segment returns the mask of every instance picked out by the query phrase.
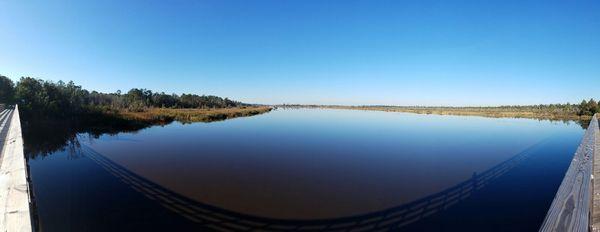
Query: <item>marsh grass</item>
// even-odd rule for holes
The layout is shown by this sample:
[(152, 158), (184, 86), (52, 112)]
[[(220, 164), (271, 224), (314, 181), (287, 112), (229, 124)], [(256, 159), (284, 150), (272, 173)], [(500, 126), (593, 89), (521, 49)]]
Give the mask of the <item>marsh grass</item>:
[(442, 107), (400, 106), (349, 106), (327, 105), (285, 105), (280, 107), (286, 108), (290, 107), (295, 108), (299, 107), (304, 108), (320, 108), (337, 109), (360, 110), (376, 111), (395, 112), (422, 114), (450, 115), (465, 116), (478, 116), (496, 118), (525, 118), (547, 120), (569, 120), (580, 121), (578, 120), (588, 121), (591, 119), (591, 115), (580, 115), (574, 110), (567, 110), (559, 108), (555, 109), (540, 108), (523, 106), (511, 107)]
[(584, 115), (580, 116), (574, 113), (554, 112), (550, 112), (531, 109), (507, 109), (496, 107), (433, 107), (420, 108), (400, 107), (357, 107), (353, 109), (399, 112), (403, 112), (421, 114), (453, 115), (466, 116), (478, 116), (500, 118), (526, 118), (539, 119), (562, 120), (589, 120), (592, 116)]
[(172, 121), (179, 121), (184, 123), (199, 122), (208, 122), (224, 120), (232, 118), (256, 115), (271, 111), (271, 107), (263, 106), (247, 106), (249, 107), (241, 106), (243, 107), (219, 108), (209, 108), (187, 109), (157, 108), (149, 108), (142, 111), (126, 111), (124, 110), (117, 113), (125, 119), (130, 120), (141, 121), (151, 123), (164, 123)]

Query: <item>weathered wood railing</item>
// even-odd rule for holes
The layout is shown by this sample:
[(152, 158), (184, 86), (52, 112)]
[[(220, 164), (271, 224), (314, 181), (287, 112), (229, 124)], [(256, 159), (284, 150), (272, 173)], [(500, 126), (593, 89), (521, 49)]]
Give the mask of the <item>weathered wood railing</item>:
[[(598, 195), (600, 192), (593, 192), (593, 186), (600, 186), (600, 182), (594, 184), (593, 173), (600, 170), (593, 167), (600, 164), (600, 159), (597, 148), (600, 131), (598, 124), (597, 115), (594, 115), (588, 127), (560, 186), (540, 229), (540, 231), (590, 231), (593, 227), (592, 223), (598, 219), (593, 212), (600, 213), (600, 208), (595, 209), (598, 205), (594, 196)], [(600, 179), (600, 174), (596, 177)]]

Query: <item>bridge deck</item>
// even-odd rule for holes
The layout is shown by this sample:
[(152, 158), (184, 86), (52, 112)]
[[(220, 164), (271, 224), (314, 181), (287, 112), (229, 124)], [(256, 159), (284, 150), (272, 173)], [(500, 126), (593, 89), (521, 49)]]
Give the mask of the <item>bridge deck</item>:
[(19, 232), (32, 231), (32, 226), (30, 212), (30, 201), (29, 188), (27, 180), (27, 173), (26, 162), (23, 151), (23, 144), (18, 107), (13, 110), (9, 109), (3, 110), (0, 114), (0, 212), (0, 231), (17, 231)]
[(594, 148), (593, 175), (594, 176), (592, 185), (593, 187), (592, 211), (591, 218), (592, 222), (591, 231), (600, 231), (600, 136), (596, 136), (595, 144)]
[[(581, 232), (591, 230), (596, 223), (600, 221), (600, 196), (598, 196), (600, 192), (600, 155), (598, 155), (598, 139), (600, 139), (600, 130), (598, 123), (597, 115), (594, 115), (575, 154), (548, 212), (540, 230), (541, 231), (577, 231)], [(593, 179), (594, 175), (598, 179)]]

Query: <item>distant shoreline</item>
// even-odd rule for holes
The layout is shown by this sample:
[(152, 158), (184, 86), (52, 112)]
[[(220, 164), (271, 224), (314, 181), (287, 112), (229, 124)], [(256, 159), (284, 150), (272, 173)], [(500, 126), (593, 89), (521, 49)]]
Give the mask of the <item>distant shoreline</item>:
[(531, 106), (517, 106), (511, 107), (507, 106), (489, 107), (438, 107), (416, 106), (352, 106), (330, 105), (278, 105), (274, 107), (285, 108), (313, 108), (336, 109), (358, 110), (408, 113), (421, 114), (450, 115), (461, 116), (479, 116), (493, 118), (522, 118), (548, 120), (573, 120), (588, 121), (593, 117), (589, 115), (579, 115), (574, 112), (570, 112), (552, 111), (537, 109)]

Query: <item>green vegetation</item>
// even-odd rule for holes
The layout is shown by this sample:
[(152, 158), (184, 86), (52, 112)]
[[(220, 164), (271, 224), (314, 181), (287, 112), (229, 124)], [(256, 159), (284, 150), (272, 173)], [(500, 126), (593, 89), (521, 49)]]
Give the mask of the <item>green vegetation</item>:
[[(189, 94), (178, 95), (153, 92), (149, 90), (134, 88), (123, 94), (119, 91), (115, 93), (103, 93), (86, 90), (72, 82), (53, 82), (27, 77), (22, 78), (15, 84), (8, 77), (0, 76), (0, 103), (19, 104), (25, 141), (42, 141), (35, 144), (45, 144), (39, 147), (26, 146), (26, 153), (31, 154), (46, 154), (55, 149), (60, 149), (67, 144), (77, 144), (77, 134), (86, 134), (95, 137), (105, 134), (113, 134), (126, 131), (135, 131), (154, 125), (162, 125), (176, 120), (183, 122), (206, 122), (222, 120), (235, 117), (250, 116), (270, 111), (271, 107), (250, 105), (220, 97)], [(588, 121), (593, 114), (600, 112), (600, 107), (597, 101), (590, 99), (577, 104), (557, 104), (521, 106), (475, 107), (431, 107), (409, 106), (331, 106), (309, 105), (285, 105), (281, 107), (310, 107), (419, 113), (424, 114), (458, 115), (496, 117), (531, 118), (557, 120), (574, 120), (578, 122)]]
[(61, 81), (57, 82), (46, 81), (28, 77), (23, 77), (15, 84), (8, 78), (0, 75), (0, 102), (13, 103), (19, 104), (24, 120), (32, 118), (39, 119), (67, 119), (100, 114), (118, 116), (132, 112), (144, 112), (156, 108), (187, 109), (204, 109), (248, 107), (250, 105), (228, 99), (215, 96), (188, 94), (181, 95), (152, 92), (151, 90), (134, 88), (123, 94), (119, 90), (115, 93), (104, 93), (86, 90), (72, 82), (65, 83)]
[[(134, 88), (123, 94), (119, 90), (115, 93), (103, 93), (86, 90), (72, 82), (53, 82), (27, 77), (21, 78), (16, 85), (7, 77), (0, 76), (0, 102), (19, 104), (24, 120), (31, 118), (42, 119), (68, 119), (100, 114), (113, 116), (129, 120), (142, 120), (153, 123), (173, 120), (188, 121), (204, 121), (215, 119), (227, 118), (237, 115), (245, 115), (255, 111), (264, 112), (265, 108), (257, 109), (243, 109), (251, 106), (222, 97), (190, 94), (179, 95)], [(600, 106), (594, 99), (584, 100), (579, 104), (557, 104), (522, 106), (474, 107), (431, 107), (409, 106), (311, 106), (318, 107), (406, 112), (426, 114), (472, 115), (494, 117), (516, 117), (550, 119), (589, 119), (594, 114), (600, 111)], [(209, 109), (229, 109), (228, 112), (212, 110)], [(176, 109), (194, 109), (192, 110), (174, 110)]]
[(192, 94), (183, 94), (179, 96), (175, 94), (155, 93), (149, 90), (135, 88), (122, 95), (119, 90), (115, 93), (101, 93), (94, 91), (90, 92), (71, 82), (67, 84), (60, 81), (56, 83), (26, 77), (20, 80), (16, 86), (16, 101), (20, 106), (22, 110), (36, 116), (44, 115), (64, 117), (70, 115), (77, 115), (85, 112), (96, 111), (131, 111), (140, 112), (152, 107), (189, 108), (221, 108), (242, 106), (242, 103), (229, 100), (214, 96), (200, 96)]
[(5, 103), (11, 103), (13, 102), (14, 92), (14, 83), (8, 78), (4, 76), (0, 75), (0, 104)]
[(134, 88), (123, 94), (119, 90), (115, 93), (104, 93), (86, 90), (72, 82), (53, 82), (27, 77), (21, 78), (15, 85), (8, 77), (0, 76), (0, 103), (19, 104), (23, 129), (23, 135), (26, 142), (25, 151), (30, 159), (39, 155), (43, 156), (61, 149), (73, 149), (79, 146), (79, 137), (86, 135), (93, 137), (98, 137), (104, 134), (116, 134), (122, 132), (132, 132), (155, 125), (163, 125), (176, 120), (186, 123), (191, 122), (209, 122), (223, 120), (236, 117), (250, 116), (270, 111), (272, 107), (251, 105), (221, 97), (190, 94), (172, 94), (158, 93), (145, 89)]
[(578, 111), (578, 115), (593, 115), (596, 113), (600, 112), (600, 107), (597, 102), (593, 99), (591, 99), (588, 101), (584, 100), (580, 103)]

